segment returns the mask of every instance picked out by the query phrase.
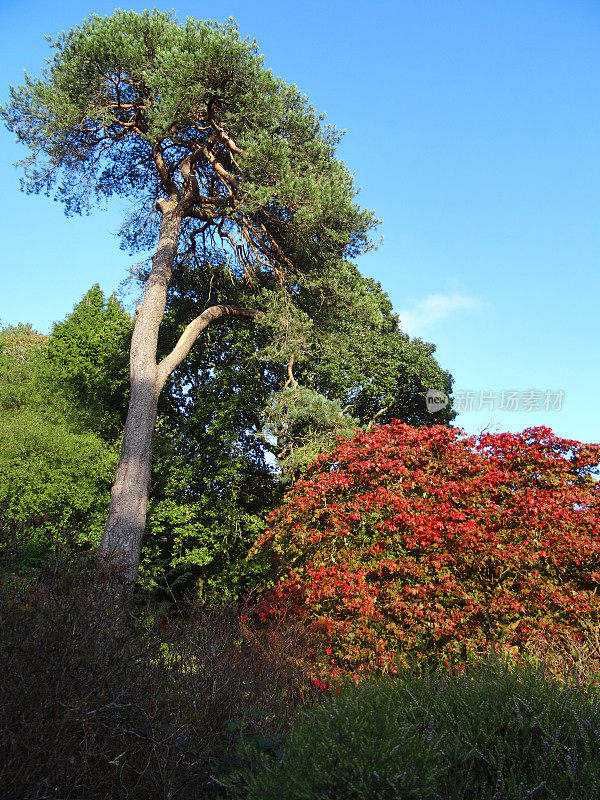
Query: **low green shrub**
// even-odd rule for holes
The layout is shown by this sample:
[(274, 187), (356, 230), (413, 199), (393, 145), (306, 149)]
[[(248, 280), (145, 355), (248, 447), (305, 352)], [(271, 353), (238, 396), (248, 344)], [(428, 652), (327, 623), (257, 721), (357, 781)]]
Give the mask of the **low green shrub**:
[(581, 686), (568, 685), (545, 678), (542, 672), (523, 665), (509, 668), (493, 660), (459, 676), (408, 672), (369, 679), (357, 686), (348, 686), (302, 714), (288, 737), (280, 760), (263, 760), (262, 767), (247, 778), (246, 800), (322, 800), (343, 798), (347, 800), (442, 800), (593, 800), (600, 797), (600, 705), (597, 694)]

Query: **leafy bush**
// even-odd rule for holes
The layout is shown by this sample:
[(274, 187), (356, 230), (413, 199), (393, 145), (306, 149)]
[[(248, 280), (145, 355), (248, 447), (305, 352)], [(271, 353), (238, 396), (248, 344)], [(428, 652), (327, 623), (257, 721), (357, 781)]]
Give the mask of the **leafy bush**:
[(94, 543), (98, 541), (106, 519), (118, 453), (117, 444), (108, 443), (86, 424), (73, 400), (64, 393), (60, 374), (54, 374), (47, 356), (48, 340), (29, 326), (21, 325), (0, 330), (0, 509), (10, 520), (21, 523), (40, 515), (44, 516), (43, 524), (38, 524), (32, 535), (31, 548), (41, 552), (51, 546), (54, 540), (67, 538)]
[(413, 673), (375, 678), (344, 690), (304, 713), (288, 737), (279, 762), (270, 762), (248, 778), (247, 800), (324, 800), (342, 798), (357, 800), (385, 800), (390, 797), (405, 800), (490, 800), (548, 800), (568, 797), (572, 800), (593, 800), (600, 797), (600, 703), (597, 695), (546, 680), (532, 668), (511, 670), (491, 661), (465, 677), (419, 676)]
[(458, 430), (440, 426), (416, 429), (397, 422), (357, 435), (316, 460), (303, 480), (296, 483), (270, 521), (270, 529), (258, 542), (254, 553), (276, 563), (281, 579), (252, 610), (264, 619), (291, 605), (308, 625), (316, 625), (324, 634), (328, 669), (332, 674), (370, 669), (395, 671), (397, 661), (475, 657), (496, 642), (507, 652), (517, 653), (533, 635), (547, 640), (561, 633), (578, 638), (586, 621), (600, 619), (600, 485), (591, 476), (600, 460), (600, 445), (585, 445), (553, 436), (548, 428), (529, 429), (520, 434), (486, 434), (465, 439)]
[(39, 536), (35, 533), (48, 522), (48, 515), (36, 515), (25, 520), (16, 521), (7, 516), (4, 507), (0, 504), (0, 580), (10, 584), (15, 588), (20, 585), (26, 586), (28, 582), (35, 579), (38, 575), (49, 555), (52, 548), (52, 543), (45, 535)]
[(76, 538), (97, 543), (105, 523), (118, 451), (116, 447), (107, 445), (96, 434), (89, 432), (76, 433), (66, 424), (51, 421), (33, 410), (24, 410), (11, 416), (0, 415), (0, 502), (6, 506), (7, 513), (14, 519), (23, 520), (38, 514), (48, 515), (48, 521), (44, 527), (49, 537), (63, 535), (68, 531)]

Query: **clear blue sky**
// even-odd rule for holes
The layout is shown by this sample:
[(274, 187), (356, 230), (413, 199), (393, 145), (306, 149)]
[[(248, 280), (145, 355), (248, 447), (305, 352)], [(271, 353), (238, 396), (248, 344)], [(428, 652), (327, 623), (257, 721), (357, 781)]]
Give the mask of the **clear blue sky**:
[[(235, 18), (243, 34), (257, 38), (267, 66), (291, 83), (296, 83), (337, 127), (348, 130), (339, 151), (361, 186), (360, 202), (383, 218), (381, 247), (358, 262), (362, 271), (380, 281), (389, 294), (407, 332), (436, 343), (438, 360), (455, 377), (455, 390), (470, 392), (476, 409), (482, 392), (496, 394), (483, 411), (461, 411), (457, 423), (472, 433), (491, 423), (494, 429), (517, 431), (532, 425), (550, 425), (558, 435), (585, 441), (600, 441), (600, 375), (598, 351), (600, 283), (600, 3), (581, 0), (397, 0), (393, 2), (276, 2), (272, 0), (237, 1), (217, 4), (182, 2), (175, 8), (180, 17)], [(113, 207), (82, 219), (65, 219), (59, 206), (46, 198), (21, 195), (12, 163), (25, 155), (4, 129), (0, 133), (0, 233), (3, 242), (0, 317), (2, 323), (30, 322), (44, 332), (65, 316), (95, 281), (108, 293), (116, 289), (134, 260), (118, 248), (119, 218)], [(57, 11), (41, 0), (4, 0), (0, 38), (0, 98), (5, 101), (8, 83), (20, 84), (24, 70), (36, 75), (50, 51), (42, 37), (76, 25), (90, 13), (111, 14), (115, 7), (110, 3), (66, 0)], [(522, 409), (527, 390), (565, 392), (561, 410), (540, 411), (499, 411), (500, 393), (512, 391)]]

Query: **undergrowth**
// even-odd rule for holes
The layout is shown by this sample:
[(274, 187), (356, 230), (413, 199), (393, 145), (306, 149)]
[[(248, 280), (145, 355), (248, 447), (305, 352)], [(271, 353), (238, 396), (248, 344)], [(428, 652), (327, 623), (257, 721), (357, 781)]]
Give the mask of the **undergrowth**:
[(400, 670), (399, 674), (334, 685), (315, 682), (318, 640), (308, 641), (289, 620), (281, 619), (278, 627), (254, 625), (234, 605), (210, 609), (194, 604), (167, 607), (141, 595), (116, 600), (100, 587), (93, 555), (59, 548), (25, 572), (13, 569), (28, 531), (4, 525), (5, 542), (0, 551), (0, 783), (5, 800), (120, 800), (199, 800), (213, 798), (236, 800), (305, 800), (394, 798), (428, 800), (593, 800), (600, 797), (600, 711), (598, 690), (600, 639), (593, 625), (581, 639), (532, 640), (516, 664), (494, 656), (478, 664), (450, 664), (448, 671)]
[(550, 679), (530, 666), (507, 666), (492, 660), (459, 677), (405, 672), (366, 680), (358, 686), (351, 685), (302, 713), (288, 738), (279, 760), (263, 760), (261, 767), (246, 775), (245, 800), (338, 800), (392, 800), (530, 800), (593, 800), (600, 797), (600, 705), (597, 693)]
[(223, 793), (218, 775), (249, 765), (257, 748), (266, 751), (271, 741), (275, 743), (310, 690), (304, 677), (307, 646), (287, 627), (258, 635), (241, 626), (235, 606), (210, 610), (194, 604), (169, 611), (137, 598), (113, 601), (97, 588), (95, 566), (90, 556), (68, 557), (57, 551), (28, 583), (4, 574), (0, 581), (0, 783), (4, 800), (133, 798), (140, 800), (211, 797)]

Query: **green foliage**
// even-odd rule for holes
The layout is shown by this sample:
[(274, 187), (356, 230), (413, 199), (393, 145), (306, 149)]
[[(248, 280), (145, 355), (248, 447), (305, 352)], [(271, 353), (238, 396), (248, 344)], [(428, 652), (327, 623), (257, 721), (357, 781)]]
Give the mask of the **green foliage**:
[(79, 543), (98, 541), (108, 509), (109, 496), (117, 455), (116, 446), (107, 443), (83, 424), (81, 411), (60, 389), (60, 375), (53, 374), (47, 357), (48, 339), (27, 326), (5, 328), (0, 335), (0, 507), (9, 519), (22, 523), (37, 515), (44, 515), (44, 522), (32, 532), (30, 547), (41, 552), (55, 541), (67, 537)]
[[(0, 500), (8, 517), (20, 523), (42, 513), (50, 516), (31, 533), (28, 554), (22, 554), (20, 569), (30, 557), (37, 563), (41, 554), (67, 535), (79, 542), (98, 543), (106, 517), (118, 450), (115, 434), (122, 423), (129, 391), (127, 353), (131, 319), (112, 298), (107, 301), (95, 285), (64, 321), (56, 324), (49, 339), (26, 326), (5, 329), (0, 337)], [(264, 530), (266, 515), (278, 499), (277, 479), (261, 460), (261, 442), (252, 440), (247, 456), (239, 445), (244, 409), (251, 402), (230, 390), (231, 373), (223, 368), (214, 382), (206, 381), (193, 402), (184, 389), (180, 400), (188, 399), (181, 409), (167, 396), (157, 434), (152, 487), (140, 582), (145, 588), (167, 587), (177, 594), (188, 592), (221, 597), (241, 594), (265, 573), (247, 559), (248, 548)], [(232, 358), (243, 348), (243, 330), (230, 331)]]
[[(313, 275), (294, 295), (294, 301), (311, 322), (300, 337), (296, 335), (294, 373), (298, 381), (332, 400), (339, 400), (348, 415), (367, 425), (375, 419), (382, 423), (396, 418), (414, 426), (448, 423), (456, 416), (450, 407), (434, 417), (427, 412), (422, 395), (429, 388), (439, 389), (451, 395), (453, 378), (434, 359), (435, 346), (418, 339), (412, 339), (400, 330), (398, 317), (393, 312), (389, 297), (375, 281), (363, 277), (354, 265), (346, 261), (341, 261)], [(279, 337), (288, 335), (284, 324)]]
[(5, 581), (14, 585), (25, 584), (29, 581), (38, 577), (42, 566), (50, 551), (52, 544), (46, 536), (36, 536), (37, 530), (48, 521), (47, 515), (35, 515), (24, 520), (16, 521), (8, 517), (5, 512), (0, 506), (0, 582)]
[(40, 382), (42, 380), (39, 355), (47, 343), (47, 337), (33, 329), (31, 325), (20, 324), (0, 329), (0, 410), (7, 414), (17, 411), (25, 405), (42, 406)]
[[(221, 188), (210, 157), (197, 158), (194, 166), (212, 201), (224, 209), (226, 224), (219, 234), (231, 232), (231, 222), (250, 232), (262, 250), (283, 263), (317, 267), (333, 253), (353, 255), (367, 245), (367, 232), (374, 223), (370, 213), (357, 208), (350, 172), (333, 154), (340, 135), (324, 126), (302, 94), (265, 69), (255, 43), (241, 38), (233, 20), (223, 24), (188, 19), (180, 25), (172, 14), (155, 11), (141, 13), (118, 11), (109, 17), (92, 16), (53, 42), (54, 57), (39, 79), (27, 77), (24, 86), (11, 89), (11, 100), (2, 111), (7, 125), (33, 153), (25, 162), (25, 184), (30, 191), (53, 191), (71, 213), (88, 209), (92, 200), (117, 194), (133, 200), (138, 208), (142, 197), (147, 215), (169, 183), (154, 161), (158, 150), (174, 182), (183, 158), (207, 145), (234, 181), (225, 176)], [(155, 237), (155, 218), (146, 230), (134, 224), (124, 230), (125, 239), (131, 246), (144, 246)], [(237, 143), (231, 154), (223, 150), (229, 138)], [(228, 187), (235, 190), (235, 203), (231, 203)], [(251, 246), (241, 260), (252, 260)], [(197, 226), (192, 218), (186, 232)]]
[(148, 588), (169, 586), (169, 592), (195, 594), (203, 598), (232, 598), (245, 594), (255, 582), (265, 579), (265, 570), (255, 562), (248, 560), (248, 550), (265, 528), (265, 509), (257, 501), (266, 488), (249, 481), (247, 486), (240, 485), (245, 477), (233, 464), (228, 466), (223, 481), (229, 476), (232, 482), (223, 489), (221, 498), (216, 487), (208, 487), (195, 498), (185, 496), (188, 487), (180, 482), (184, 475), (194, 470), (174, 464), (166, 466), (169, 474), (166, 487), (159, 493), (156, 489), (150, 501), (140, 574), (140, 584)]
[(12, 518), (20, 520), (35, 514), (51, 514), (50, 531), (71, 531), (77, 537), (98, 539), (108, 510), (108, 500), (115, 464), (115, 449), (109, 447), (93, 433), (76, 433), (67, 425), (47, 420), (35, 410), (25, 409), (18, 414), (0, 417), (0, 501)]
[(274, 395), (265, 413), (266, 433), (277, 441), (283, 443), (283, 447), (277, 454), (282, 470), (282, 482), (287, 483), (302, 472), (323, 451), (328, 449), (341, 437), (350, 438), (359, 426), (359, 422), (343, 413), (340, 401), (332, 401), (315, 391), (301, 387), (284, 389)]
[(600, 797), (597, 775), (600, 768), (600, 705), (597, 694), (586, 694), (582, 688), (551, 682), (530, 668), (507, 668), (493, 662), (458, 678), (433, 675), (422, 677), (408, 672), (396, 677), (367, 681), (358, 686), (346, 688), (303, 713), (288, 737), (279, 761), (263, 761), (263, 768), (249, 776), (246, 800), (292, 800), (352, 798), (356, 800), (383, 800), (400, 797), (404, 800), (488, 800), (493, 797), (504, 800), (549, 799), (593, 800)]
[[(384, 419), (393, 411), (418, 425), (451, 420), (454, 412), (428, 413), (421, 393), (431, 386), (451, 392), (451, 379), (432, 358), (433, 346), (410, 339), (400, 331), (389, 300), (378, 285), (362, 277), (353, 265), (343, 261), (330, 273), (331, 291), (327, 294), (328, 279), (306, 278), (296, 292), (285, 296), (269, 277), (257, 276), (254, 294), (229, 268), (226, 261), (209, 263), (190, 257), (174, 273), (159, 343), (159, 356), (169, 352), (187, 321), (200, 309), (216, 303), (261, 306), (266, 317), (258, 323), (223, 324), (208, 329), (172, 377), (161, 400), (161, 421), (155, 449), (155, 467), (145, 550), (148, 570), (173, 582), (188, 574), (185, 583), (199, 579), (206, 590), (213, 586), (216, 592), (240, 591), (267, 577), (269, 566), (246, 558), (247, 551), (264, 529), (267, 515), (281, 499), (283, 485), (298, 478), (317, 454), (332, 447), (340, 436), (349, 436), (376, 417)], [(293, 374), (300, 386), (284, 388), (292, 355)], [(169, 562), (179, 566), (169, 572)]]
[[(199, 342), (174, 377), (173, 389), (176, 403), (203, 394), (209, 403), (246, 405), (237, 425), (258, 435), (273, 454), (301, 447), (293, 438), (298, 428), (293, 418), (302, 418), (301, 430), (312, 426), (321, 433), (331, 428), (330, 445), (339, 435), (351, 432), (353, 425), (366, 426), (374, 420), (398, 418), (416, 426), (451, 422), (455, 415), (449, 407), (434, 416), (427, 412), (423, 394), (429, 387), (452, 393), (452, 377), (440, 368), (433, 356), (435, 346), (411, 339), (400, 330), (389, 299), (378, 284), (362, 277), (354, 265), (344, 261), (306, 276), (284, 293), (268, 276), (257, 276), (253, 293), (222, 263), (196, 263), (195, 268), (183, 267), (174, 274), (160, 352), (168, 352), (178, 332), (197, 309), (217, 302), (260, 306), (266, 315), (258, 324), (213, 328)], [(290, 384), (289, 367), (301, 393), (286, 392), (284, 403), (280, 392)], [(270, 423), (277, 428), (277, 441), (265, 441), (264, 434)], [(337, 402), (346, 419), (332, 427), (332, 417), (338, 417)]]
[(45, 352), (52, 378), (71, 399), (85, 417), (88, 425), (108, 439), (114, 439), (121, 431), (126, 414), (129, 396), (129, 344), (133, 327), (132, 319), (113, 296), (106, 300), (97, 283), (87, 293), (65, 320), (54, 325)]
[(35, 331), (31, 325), (19, 323), (15, 326), (9, 325), (1, 329), (0, 344), (0, 356), (10, 361), (22, 364), (29, 361), (32, 354), (41, 348), (46, 343), (47, 337), (39, 332)]

